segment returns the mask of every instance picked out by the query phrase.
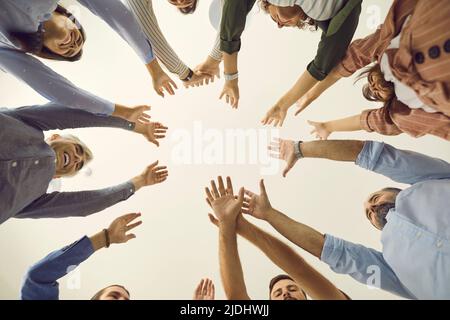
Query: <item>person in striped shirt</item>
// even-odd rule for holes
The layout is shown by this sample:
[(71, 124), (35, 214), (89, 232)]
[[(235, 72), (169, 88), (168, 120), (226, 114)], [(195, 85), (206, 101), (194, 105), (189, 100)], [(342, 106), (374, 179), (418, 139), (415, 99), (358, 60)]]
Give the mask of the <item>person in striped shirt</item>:
[(430, 134), (450, 141), (450, 100), (448, 94), (450, 87), (450, 31), (448, 27), (450, 11), (450, 2), (445, 0), (420, 1), (416, 0), (395, 0), (383, 25), (374, 33), (363, 39), (355, 40), (350, 46), (345, 58), (325, 80), (310, 91), (304, 98), (299, 101), (297, 114), (305, 108), (338, 80), (351, 75), (357, 71), (374, 62), (361, 76), (367, 75), (368, 83), (363, 89), (364, 96), (371, 101), (378, 101), (384, 103), (383, 108), (366, 110), (360, 114), (339, 120), (324, 122), (309, 122), (314, 128), (313, 132), (319, 139), (327, 139), (332, 132), (364, 130), (385, 135), (396, 135), (405, 133), (413, 137), (419, 137)]
[[(219, 72), (212, 71), (208, 72), (198, 72), (198, 70), (192, 69), (185, 63), (181, 59), (167, 41), (160, 28), (153, 8), (153, 0), (126, 0), (127, 4), (135, 16), (146, 36), (152, 44), (155, 53), (157, 57), (162, 63), (171, 73), (176, 74), (183, 83), (186, 88), (196, 86), (206, 85), (213, 81), (215, 76), (218, 76)], [(182, 14), (190, 14), (196, 11), (198, 0), (168, 0), (169, 3), (177, 7)], [(176, 89), (176, 85), (173, 82), (173, 85)], [(213, 54), (217, 57), (217, 52)], [(219, 63), (221, 58), (219, 55)]]

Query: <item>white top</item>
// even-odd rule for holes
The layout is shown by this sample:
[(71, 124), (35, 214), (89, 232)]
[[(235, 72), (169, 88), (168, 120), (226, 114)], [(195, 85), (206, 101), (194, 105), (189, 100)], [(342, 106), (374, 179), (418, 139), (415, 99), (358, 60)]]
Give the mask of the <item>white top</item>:
[(339, 11), (343, 8), (347, 0), (268, 0), (269, 3), (276, 6), (285, 7), (291, 7), (295, 5), (300, 6), (307, 16), (317, 21), (323, 21), (328, 20), (336, 16)]
[[(390, 65), (388, 55), (384, 53), (381, 60), (380, 65), (382, 71), (384, 75), (385, 80), (394, 83), (395, 92), (397, 99), (412, 109), (422, 109), (429, 113), (434, 113), (438, 111), (427, 105), (422, 102), (419, 97), (413, 89), (403, 83), (394, 76)], [(392, 40), (388, 48), (389, 49), (398, 49), (400, 45), (400, 41), (403, 29), (409, 21), (409, 17), (402, 26), (402, 30), (397, 37)]]

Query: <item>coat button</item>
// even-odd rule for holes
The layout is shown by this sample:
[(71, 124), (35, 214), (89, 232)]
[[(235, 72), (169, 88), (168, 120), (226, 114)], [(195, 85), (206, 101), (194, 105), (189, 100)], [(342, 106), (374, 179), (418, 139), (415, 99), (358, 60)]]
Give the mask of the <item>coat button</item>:
[(13, 166), (11, 167), (17, 167), (17, 162), (15, 161), (14, 162), (13, 161), (11, 165)]
[(444, 47), (444, 49), (446, 53), (450, 53), (450, 39), (449, 39), (445, 42)]
[(429, 57), (433, 59), (437, 59), (440, 55), (440, 50), (439, 46), (434, 46), (430, 48), (428, 52)]
[(39, 163), (39, 160), (35, 160), (34, 163), (36, 165), (40, 164)]
[(417, 64), (423, 64), (425, 61), (425, 57), (423, 53), (422, 52), (418, 52), (414, 55), (414, 59)]

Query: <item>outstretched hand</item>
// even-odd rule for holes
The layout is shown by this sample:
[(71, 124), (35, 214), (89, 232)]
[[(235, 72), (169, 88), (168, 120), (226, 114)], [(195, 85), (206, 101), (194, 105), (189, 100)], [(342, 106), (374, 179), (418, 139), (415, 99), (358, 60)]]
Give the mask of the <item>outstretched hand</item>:
[(264, 125), (273, 125), (273, 127), (282, 127), (287, 114), (287, 110), (276, 105), (270, 109), (266, 114), (264, 118), (260, 121)]
[(244, 190), (245, 189), (241, 188), (237, 197), (233, 193), (233, 189), (231, 179), (230, 177), (227, 177), (227, 186), (224, 185), (223, 180), (220, 175), (218, 178), (218, 189), (214, 180), (211, 181), (211, 190), (207, 187), (205, 188), (206, 196), (207, 196), (206, 200), (213, 210), (219, 221), (224, 222), (235, 222), (237, 217), (241, 212), (241, 210), (244, 198)]
[(271, 211), (272, 207), (268, 198), (263, 179), (260, 179), (260, 193), (259, 195), (245, 189), (245, 196), (242, 208), (242, 213), (250, 215), (258, 219), (266, 220), (268, 215)]
[(270, 156), (273, 158), (281, 159), (286, 162), (286, 166), (283, 172), (283, 177), (286, 177), (287, 173), (292, 169), (298, 160), (295, 154), (295, 141), (276, 138), (272, 140), (272, 141), (268, 148), (270, 152)]
[(195, 291), (194, 294), (193, 300), (215, 300), (215, 287), (213, 281), (207, 278), (206, 279), (202, 279)]
[(168, 127), (167, 127), (162, 124), (158, 122), (149, 122), (145, 124), (140, 123), (136, 123), (135, 130), (136, 132), (141, 134), (149, 141), (159, 147), (159, 145), (160, 145), (158, 140), (161, 139), (165, 138)]
[(132, 239), (136, 238), (136, 234), (126, 234), (131, 230), (142, 224), (142, 221), (138, 221), (134, 223), (131, 222), (133, 221), (141, 216), (141, 213), (130, 213), (115, 219), (111, 224), (108, 229), (109, 239), (111, 244), (114, 243), (118, 244), (121, 243), (125, 243)]

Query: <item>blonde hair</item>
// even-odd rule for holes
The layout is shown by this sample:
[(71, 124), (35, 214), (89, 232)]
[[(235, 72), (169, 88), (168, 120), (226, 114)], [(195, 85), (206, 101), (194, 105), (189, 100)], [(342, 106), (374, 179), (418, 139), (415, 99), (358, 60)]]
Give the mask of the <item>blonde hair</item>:
[(81, 146), (86, 156), (86, 163), (87, 163), (93, 160), (94, 156), (92, 152), (87, 145), (76, 136), (69, 134), (64, 134), (59, 136), (66, 139), (72, 140), (77, 144)]

